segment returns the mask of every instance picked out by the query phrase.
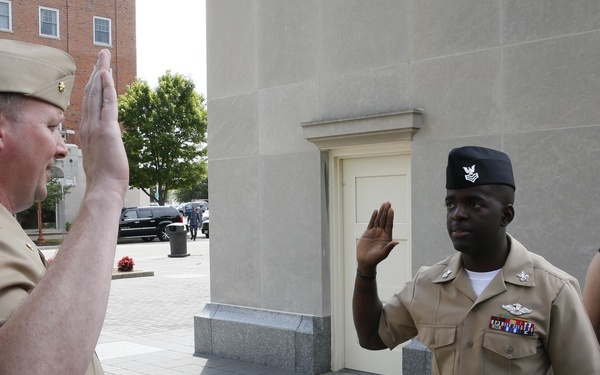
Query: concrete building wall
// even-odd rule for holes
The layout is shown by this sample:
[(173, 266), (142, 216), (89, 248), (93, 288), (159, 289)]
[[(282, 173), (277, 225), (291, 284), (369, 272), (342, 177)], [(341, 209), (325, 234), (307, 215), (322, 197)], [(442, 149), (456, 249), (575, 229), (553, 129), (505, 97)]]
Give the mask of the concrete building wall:
[(512, 158), (517, 186), (516, 219), (507, 229), (527, 247), (577, 277), (582, 285), (587, 264), (600, 244), (600, 202), (595, 191), (600, 182), (596, 165), (600, 159), (600, 32), (600, 4), (594, 0), (557, 1), (431, 0), (207, 0), (209, 185), (211, 193), (211, 306), (226, 305), (327, 318), (331, 315), (329, 227), (330, 223), (327, 155), (304, 138), (301, 123), (351, 118), (422, 108), (422, 125), (411, 141), (412, 179), (412, 228), (413, 270), (454, 253), (445, 228), (444, 189), (447, 152), (460, 145), (479, 145), (502, 149)]
[[(600, 56), (600, 6), (595, 1), (557, 2), (539, 0), (530, 2), (460, 1), (461, 6), (452, 9), (443, 2), (411, 2), (411, 44), (414, 55), (410, 64), (411, 106), (424, 108), (424, 123), (413, 143), (413, 228), (414, 267), (432, 262), (441, 255), (454, 251), (448, 244), (442, 205), (445, 156), (452, 147), (469, 144), (488, 146), (504, 150), (512, 159), (517, 187), (515, 220), (507, 229), (532, 251), (539, 253), (583, 282), (587, 265), (600, 241), (596, 228), (600, 222), (599, 202), (595, 197), (600, 174), (595, 172), (599, 151), (594, 145), (600, 140), (600, 91), (600, 66), (595, 62)], [(437, 30), (418, 31), (435, 20)]]

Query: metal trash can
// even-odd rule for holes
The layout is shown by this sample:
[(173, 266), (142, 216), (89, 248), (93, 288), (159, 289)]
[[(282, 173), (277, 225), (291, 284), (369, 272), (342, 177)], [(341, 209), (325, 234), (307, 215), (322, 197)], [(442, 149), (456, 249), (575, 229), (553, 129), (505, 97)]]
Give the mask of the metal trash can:
[(191, 255), (187, 251), (187, 231), (188, 233), (187, 225), (183, 223), (173, 223), (166, 226), (166, 233), (168, 234), (170, 243), (170, 252), (169, 257), (184, 257)]

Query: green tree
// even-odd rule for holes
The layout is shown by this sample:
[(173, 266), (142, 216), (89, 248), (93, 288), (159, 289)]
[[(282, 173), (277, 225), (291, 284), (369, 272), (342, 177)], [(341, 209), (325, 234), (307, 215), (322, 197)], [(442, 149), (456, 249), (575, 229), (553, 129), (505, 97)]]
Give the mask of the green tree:
[(151, 89), (147, 82), (139, 80), (128, 86), (126, 93), (119, 97), (119, 120), (124, 125), (123, 139), (129, 161), (130, 171), (130, 184), (132, 188), (140, 188), (151, 200), (163, 206), (170, 191), (193, 186), (202, 178), (202, 169), (199, 161), (205, 157), (206, 123), (205, 98), (195, 91), (195, 86), (192, 80), (181, 75), (168, 72), (159, 78), (156, 90)]
[[(47, 184), (47, 194), (46, 198), (42, 202), (42, 210), (54, 211), (59, 202), (69, 193), (72, 186), (62, 186), (57, 176), (52, 174), (51, 178)], [(37, 210), (37, 202), (33, 205)]]
[(202, 171), (202, 177), (192, 186), (188, 188), (182, 188), (175, 191), (175, 197), (178, 202), (187, 202), (192, 201), (196, 199), (208, 199), (208, 187), (207, 170), (206, 163), (204, 160), (200, 162)]
[[(51, 178), (48, 182), (46, 187), (47, 189), (47, 196), (41, 203), (41, 207), (44, 214), (50, 214), (54, 215), (56, 211), (56, 207), (61, 200), (69, 193), (71, 186), (61, 186), (61, 184), (58, 177), (51, 171)], [(31, 207), (26, 210), (19, 212), (17, 216), (19, 222), (26, 227), (30, 228), (37, 227), (37, 216), (38, 204), (36, 201)]]

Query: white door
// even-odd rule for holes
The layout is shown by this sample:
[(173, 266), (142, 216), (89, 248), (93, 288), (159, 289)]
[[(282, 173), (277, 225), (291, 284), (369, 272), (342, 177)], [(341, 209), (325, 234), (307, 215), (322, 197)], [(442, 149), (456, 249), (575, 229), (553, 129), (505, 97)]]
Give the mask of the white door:
[(410, 155), (387, 155), (370, 157), (344, 159), (342, 166), (343, 243), (344, 273), (344, 322), (345, 328), (344, 345), (345, 368), (380, 374), (402, 374), (401, 346), (393, 350), (371, 351), (360, 348), (353, 322), (351, 304), (356, 271), (356, 243), (366, 228), (373, 210), (378, 209), (382, 202), (390, 201), (395, 211), (393, 237), (400, 242), (386, 260), (379, 264), (377, 271), (378, 293), (384, 303), (404, 285), (411, 277), (411, 234)]

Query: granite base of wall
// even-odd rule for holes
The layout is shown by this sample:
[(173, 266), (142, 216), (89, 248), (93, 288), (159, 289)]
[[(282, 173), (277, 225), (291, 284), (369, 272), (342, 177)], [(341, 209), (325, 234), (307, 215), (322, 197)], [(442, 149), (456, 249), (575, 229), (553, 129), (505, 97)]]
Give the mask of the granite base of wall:
[(195, 354), (208, 354), (251, 362), (262, 365), (300, 372), (318, 374), (330, 371), (331, 365), (331, 317), (319, 317), (277, 312), (236, 306), (208, 303), (202, 312), (194, 317), (195, 343)]
[(422, 344), (413, 338), (410, 343), (402, 348), (402, 375), (432, 375), (432, 355), (430, 349)]

